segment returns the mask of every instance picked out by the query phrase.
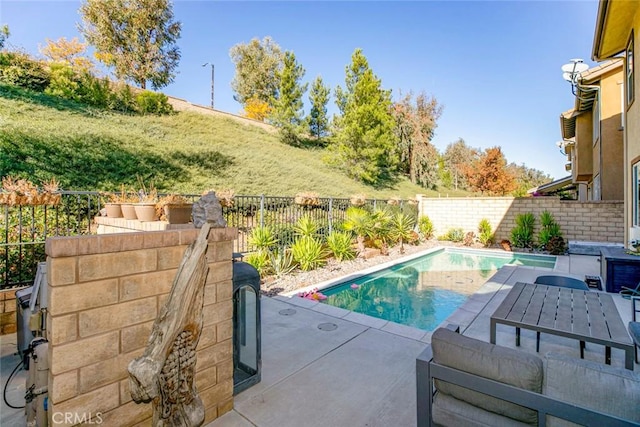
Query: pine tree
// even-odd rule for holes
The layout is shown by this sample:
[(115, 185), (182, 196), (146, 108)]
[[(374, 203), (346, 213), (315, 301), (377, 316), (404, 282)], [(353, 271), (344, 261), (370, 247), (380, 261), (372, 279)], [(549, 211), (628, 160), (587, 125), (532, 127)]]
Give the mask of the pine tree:
[(278, 98), (272, 100), (273, 110), (270, 117), (273, 124), (280, 129), (282, 141), (292, 145), (298, 144), (303, 115), (303, 104), (302, 97), (307, 89), (307, 84), (301, 84), (300, 82), (305, 73), (304, 69), (297, 61), (293, 52), (287, 51), (284, 56), (283, 67), (277, 74), (279, 82)]
[(343, 115), (335, 119), (336, 131), (329, 147), (333, 156), (327, 160), (343, 169), (348, 175), (367, 184), (376, 185), (391, 178), (395, 172), (398, 160), (395, 151), (394, 119), (391, 113), (391, 92), (381, 88), (381, 80), (374, 75), (361, 49), (356, 49), (352, 56), (352, 63), (346, 67), (345, 89), (338, 87), (336, 91), (336, 103)]
[(329, 134), (329, 118), (327, 112), (327, 105), (329, 100), (330, 92), (330, 88), (324, 85), (321, 76), (318, 76), (314, 81), (311, 88), (309, 99), (311, 106), (310, 112), (307, 118), (310, 134), (319, 140)]

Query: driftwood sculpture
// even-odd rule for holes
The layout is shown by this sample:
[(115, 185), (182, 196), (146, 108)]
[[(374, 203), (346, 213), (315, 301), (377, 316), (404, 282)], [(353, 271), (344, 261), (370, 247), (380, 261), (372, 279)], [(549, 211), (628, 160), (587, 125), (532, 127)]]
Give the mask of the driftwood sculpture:
[(202, 328), (202, 314), (204, 287), (208, 268), (205, 256), (208, 243), (207, 239), (211, 225), (204, 223), (196, 241), (187, 248), (175, 278), (168, 298), (153, 326), (146, 350), (142, 356), (132, 361), (128, 367), (131, 396), (136, 403), (153, 402), (153, 425), (165, 427), (182, 426), (189, 427), (203, 425), (206, 410), (198, 394), (195, 383), (196, 349)]

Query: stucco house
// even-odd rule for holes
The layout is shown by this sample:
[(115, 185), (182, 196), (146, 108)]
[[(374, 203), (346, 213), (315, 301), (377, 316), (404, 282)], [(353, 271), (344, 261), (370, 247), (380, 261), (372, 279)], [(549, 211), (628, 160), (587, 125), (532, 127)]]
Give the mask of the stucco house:
[(623, 127), (623, 172), (625, 211), (625, 242), (640, 240), (640, 104), (635, 101), (638, 84), (638, 76), (635, 72), (634, 62), (637, 55), (635, 39), (640, 32), (640, 2), (619, 0), (600, 0), (597, 16), (592, 55), (592, 59), (596, 61), (603, 61), (618, 57), (623, 59), (623, 108), (621, 120)]
[(623, 200), (624, 195), (623, 156), (623, 125), (622, 120), (623, 102), (623, 62), (621, 58), (615, 58), (581, 73), (574, 90), (575, 98), (574, 108), (562, 113), (560, 117), (561, 133), (568, 162), (567, 169), (571, 171), (571, 181), (578, 189), (578, 200), (585, 201), (612, 200)]

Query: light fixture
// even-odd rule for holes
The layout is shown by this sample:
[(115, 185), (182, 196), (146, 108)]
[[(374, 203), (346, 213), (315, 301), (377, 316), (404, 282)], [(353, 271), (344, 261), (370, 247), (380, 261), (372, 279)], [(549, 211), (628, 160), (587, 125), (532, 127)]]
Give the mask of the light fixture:
[(214, 64), (211, 62), (207, 62), (203, 64), (202, 63), (202, 67), (209, 65), (211, 66), (211, 109), (214, 109)]

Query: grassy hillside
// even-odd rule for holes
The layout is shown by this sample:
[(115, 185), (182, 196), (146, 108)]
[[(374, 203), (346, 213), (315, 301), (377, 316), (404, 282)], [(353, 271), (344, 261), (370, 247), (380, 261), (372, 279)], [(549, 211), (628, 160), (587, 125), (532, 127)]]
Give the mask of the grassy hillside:
[[(204, 190), (230, 188), (239, 194), (293, 195), (302, 191), (314, 191), (323, 196), (339, 197), (362, 193), (371, 198), (411, 197), (418, 193), (437, 196), (438, 192), (428, 191), (402, 178), (386, 188), (373, 188), (354, 181), (341, 172), (327, 166), (321, 159), (328, 154), (322, 149), (296, 148), (280, 143), (275, 136), (255, 126), (245, 125), (232, 120), (188, 112), (181, 112), (171, 116), (131, 116), (107, 112), (42, 94), (0, 85), (0, 175), (19, 174), (37, 183), (54, 176), (60, 181), (62, 189), (89, 190), (117, 190), (121, 184), (137, 186), (137, 175), (162, 191), (199, 193)], [(462, 195), (466, 193), (443, 189), (441, 194)]]

